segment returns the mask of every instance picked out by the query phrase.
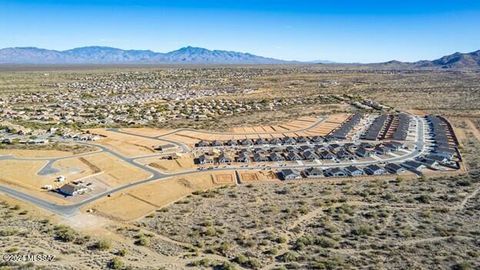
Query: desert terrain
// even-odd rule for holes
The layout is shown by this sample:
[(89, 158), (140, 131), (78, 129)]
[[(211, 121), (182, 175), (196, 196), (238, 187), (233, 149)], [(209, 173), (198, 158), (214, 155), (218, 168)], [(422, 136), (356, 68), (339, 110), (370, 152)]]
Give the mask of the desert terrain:
[[(11, 269), (177, 269), (473, 269), (479, 268), (480, 128), (480, 73), (473, 71), (347, 69), (294, 65), (293, 66), (180, 68), (129, 68), (16, 71), (0, 71), (0, 121), (0, 196), (1, 202), (0, 253), (12, 256), (20, 254), (44, 254), (53, 256), (52, 261), (0, 261), (0, 268)], [(459, 150), (448, 162), (459, 166), (425, 165), (416, 171), (405, 161), (426, 162), (419, 159), (434, 154), (440, 144), (433, 121), (447, 127), (447, 144)], [(360, 157), (349, 144), (370, 144), (371, 149), (382, 149), (400, 127), (402, 113), (409, 115), (400, 149)], [(304, 158), (305, 152), (315, 147), (315, 153), (349, 151), (351, 158)], [(370, 173), (366, 168), (374, 164), (384, 168), (389, 162), (404, 166), (402, 172)], [(362, 137), (383, 115), (387, 118), (378, 137), (370, 141)], [(353, 165), (366, 172), (361, 175), (331, 175), (331, 169), (344, 169)], [(353, 126), (343, 138), (333, 138), (334, 132), (349, 127), (351, 120)], [(61, 193), (66, 184), (79, 189), (75, 194)], [(313, 177), (308, 175), (310, 167), (320, 169), (324, 174)], [(170, 97), (175, 82), (178, 89), (190, 89), (191, 94), (179, 91)], [(77, 105), (76, 109), (60, 107), (67, 101)], [(296, 152), (301, 158), (288, 160), (288, 152)], [(433, 120), (427, 115), (440, 115), (447, 120)], [(288, 169), (293, 170), (293, 179), (284, 179)], [(116, 99), (114, 103), (105, 103), (104, 96)], [(270, 159), (258, 162), (255, 153)], [(239, 161), (243, 149), (248, 161)], [(45, 109), (38, 108), (38, 102), (45, 102)], [(361, 119), (353, 123), (357, 113)]]

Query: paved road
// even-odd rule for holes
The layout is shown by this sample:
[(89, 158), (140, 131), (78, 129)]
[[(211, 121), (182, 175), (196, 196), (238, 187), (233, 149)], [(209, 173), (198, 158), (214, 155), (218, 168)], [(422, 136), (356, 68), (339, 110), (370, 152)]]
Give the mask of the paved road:
[[(157, 181), (172, 177), (184, 175), (188, 175), (205, 172), (205, 171), (192, 170), (169, 174), (161, 172), (148, 166), (136, 162), (135, 160), (140, 158), (128, 158), (101, 145), (93, 143), (80, 143), (95, 146), (108, 153), (136, 167), (147, 171), (151, 173), (149, 177), (143, 180), (123, 185), (95, 195), (75, 204), (67, 205), (58, 205), (11, 188), (0, 185), (0, 191), (20, 200), (28, 202), (47, 210), (63, 216), (70, 216), (75, 214), (82, 207), (106, 196), (132, 187), (155, 181)], [(424, 120), (417, 117), (417, 134), (416, 149), (408, 154), (402, 156), (394, 157), (382, 160), (359, 162), (352, 163), (352, 162), (345, 163), (306, 165), (272, 166), (267, 166), (271, 168), (295, 168), (297, 169), (311, 167), (341, 167), (351, 165), (367, 165), (382, 162), (398, 162), (414, 158), (422, 154), (425, 145), (424, 130)], [(247, 170), (257, 170), (262, 168), (258, 166), (248, 167), (243, 167), (234, 166), (223, 168), (216, 168), (207, 171), (218, 171)]]

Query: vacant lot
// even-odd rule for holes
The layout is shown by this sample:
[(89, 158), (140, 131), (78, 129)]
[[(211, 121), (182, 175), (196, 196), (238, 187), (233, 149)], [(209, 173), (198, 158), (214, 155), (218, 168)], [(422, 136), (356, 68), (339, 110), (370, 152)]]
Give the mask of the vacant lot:
[(117, 194), (110, 198), (107, 198), (89, 207), (95, 210), (97, 214), (117, 220), (129, 221), (140, 218), (155, 210), (178, 200), (194, 192), (203, 191), (220, 186), (234, 184), (234, 177), (233, 173), (220, 173), (216, 174), (206, 173), (200, 173), (192, 175), (187, 175), (183, 177), (177, 177), (170, 179), (157, 181), (127, 190), (124, 192)]

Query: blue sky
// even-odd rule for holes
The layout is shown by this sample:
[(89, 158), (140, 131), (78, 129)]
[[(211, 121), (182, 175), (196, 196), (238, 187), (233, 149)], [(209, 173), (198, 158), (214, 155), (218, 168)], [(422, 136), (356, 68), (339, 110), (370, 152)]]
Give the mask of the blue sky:
[(423, 59), (434, 59), (457, 51), (468, 52), (480, 49), (480, 0), (427, 1), (400, 0), (332, 1), (328, 0), (296, 1), (279, 0), (195, 1), (180, 0), (176, 1), (131, 0), (121, 1), (106, 0), (34, 1), (0, 0), (0, 47), (31, 46), (61, 50), (90, 45), (99, 45), (130, 49), (149, 49), (161, 52), (171, 51), (187, 45), (216, 49), (234, 50), (283, 59), (310, 60), (322, 59), (340, 62), (375, 62), (392, 60), (413, 61)]

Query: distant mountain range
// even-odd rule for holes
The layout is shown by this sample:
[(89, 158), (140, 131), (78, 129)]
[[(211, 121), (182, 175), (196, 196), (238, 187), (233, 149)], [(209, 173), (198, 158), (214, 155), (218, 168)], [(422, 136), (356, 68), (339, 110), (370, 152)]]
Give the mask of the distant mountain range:
[(304, 64), (317, 64), (337, 66), (355, 66), (385, 69), (480, 69), (480, 50), (469, 53), (456, 53), (431, 61), (425, 60), (414, 62), (409, 62), (391, 61), (382, 63), (362, 64), (341, 64), (325, 60), (312, 61), (308, 62), (289, 61), (259, 56), (248, 53), (220, 50), (211, 50), (190, 46), (181, 48), (177, 50), (165, 53), (154, 52), (150, 50), (124, 50), (116, 48), (96, 46), (91, 46), (62, 51), (44, 49), (32, 47), (20, 47), (0, 49), (0, 64), (32, 64), (36, 65), (49, 64), (166, 64), (287, 64), (291, 63)]
[(247, 53), (219, 50), (211, 50), (190, 46), (166, 53), (160, 53), (147, 50), (124, 50), (116, 48), (96, 46), (89, 46), (62, 51), (42, 49), (33, 47), (20, 47), (0, 49), (0, 64), (183, 64), (181, 63), (190, 64), (278, 64), (289, 63), (289, 61), (263, 57)]
[(395, 61), (395, 60), (382, 63), (376, 63), (368, 64), (366, 65), (374, 68), (389, 69), (480, 69), (480, 50), (468, 53), (461, 53), (457, 52), (453, 54), (445, 56), (435, 60), (424, 60), (413, 62), (405, 62)]

